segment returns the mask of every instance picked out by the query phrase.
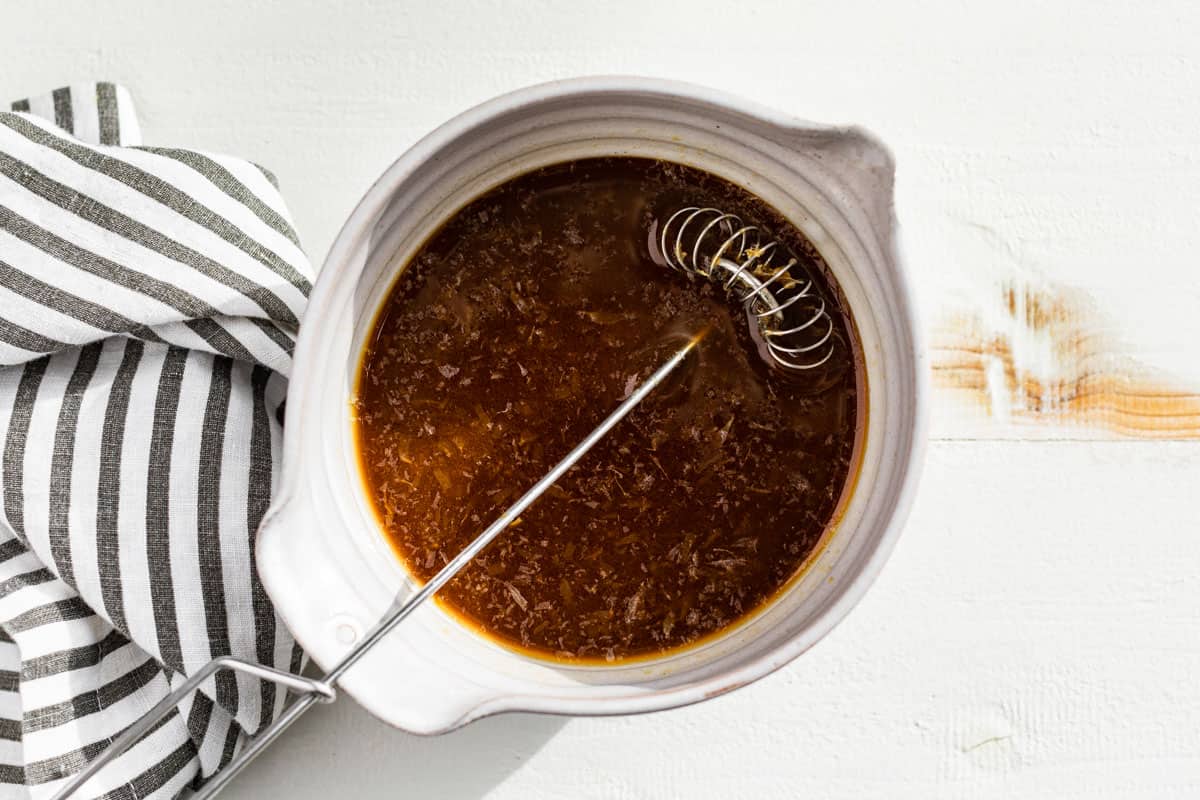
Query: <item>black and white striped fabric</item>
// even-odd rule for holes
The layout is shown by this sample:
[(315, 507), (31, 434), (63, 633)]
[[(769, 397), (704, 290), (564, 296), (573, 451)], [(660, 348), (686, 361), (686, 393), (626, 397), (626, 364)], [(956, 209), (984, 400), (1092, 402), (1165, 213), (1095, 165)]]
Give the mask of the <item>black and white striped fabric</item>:
[[(277, 618), (254, 572), (252, 541), (275, 482), (285, 390), (296, 329), (313, 277), (273, 177), (248, 161), (187, 150), (142, 147), (129, 93), (108, 83), (77, 85), (16, 103), (0, 116), (0, 608), (0, 797), (47, 798), (187, 674), (219, 654), (231, 654), (298, 671), (302, 654)], [(91, 782), (80, 796), (136, 799), (173, 797), (211, 776), (232, 758), (244, 736), (278, 714), (284, 699), (274, 686), (224, 673)]]

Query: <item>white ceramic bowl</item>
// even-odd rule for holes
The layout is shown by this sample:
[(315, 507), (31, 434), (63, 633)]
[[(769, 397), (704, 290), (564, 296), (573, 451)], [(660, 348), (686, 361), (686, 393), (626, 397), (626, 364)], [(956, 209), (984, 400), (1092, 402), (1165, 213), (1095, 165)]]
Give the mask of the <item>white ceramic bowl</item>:
[(587, 78), (534, 86), (484, 103), (441, 126), (396, 161), (372, 187), (343, 227), (321, 271), (302, 327), (287, 404), (282, 478), (259, 537), (258, 562), (263, 582), (287, 625), (319, 666), (328, 667), (413, 584), (378, 530), (358, 474), (348, 407), (362, 343), (372, 316), (398, 273), (431, 232), (467, 202), (508, 179), (547, 164), (591, 156), (622, 154), (652, 157), (694, 165), (743, 186), (775, 207), (815, 242), (844, 291), (862, 337), (869, 391), (868, 422), (858, 482), (835, 533), (812, 567), (772, 604), (709, 645), (636, 666), (566, 667), (524, 657), (473, 634), (431, 602), (421, 608), (344, 677), (341, 685), (371, 713), (416, 734), (447, 731), (488, 714), (512, 710), (575, 714), (622, 714), (669, 708), (706, 699), (754, 681), (809, 649), (849, 611), (881, 568), (899, 533), (917, 481), (925, 435), (926, 362), (909, 286), (896, 254), (892, 161), (886, 149), (861, 130), (816, 126), (704, 88), (649, 79)]

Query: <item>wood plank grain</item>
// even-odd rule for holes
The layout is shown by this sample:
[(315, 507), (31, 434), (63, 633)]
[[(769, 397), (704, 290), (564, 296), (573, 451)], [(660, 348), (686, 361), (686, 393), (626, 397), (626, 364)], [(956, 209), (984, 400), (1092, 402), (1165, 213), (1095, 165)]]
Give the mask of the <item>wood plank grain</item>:
[(935, 434), (937, 438), (1057, 439), (1200, 439), (1200, 391), (1186, 379), (1144, 362), (1111, 332), (1120, 329), (1121, 321), (1112, 320), (1084, 290), (1007, 279), (995, 286), (991, 296), (973, 307), (965, 301), (944, 311), (933, 325), (931, 357), (935, 395)]

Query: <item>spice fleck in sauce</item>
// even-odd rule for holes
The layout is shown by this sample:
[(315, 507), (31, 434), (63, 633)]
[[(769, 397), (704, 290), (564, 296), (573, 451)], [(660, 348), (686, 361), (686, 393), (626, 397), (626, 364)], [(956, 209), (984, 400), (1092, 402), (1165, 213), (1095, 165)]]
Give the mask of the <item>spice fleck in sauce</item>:
[(821, 543), (850, 476), (861, 418), (862, 375), (853, 325), (839, 309), (835, 354), (821, 370), (788, 375), (761, 358), (745, 312), (716, 289), (653, 262), (652, 231), (675, 209), (689, 205), (714, 206), (764, 224), (802, 256), (835, 307), (840, 296), (826, 284), (818, 254), (770, 209), (737, 186), (695, 169), (647, 159), (611, 158), (559, 164), (512, 180), (463, 208), (424, 245), (389, 294), (367, 339), (355, 402), (358, 445), (365, 485), (386, 536), (412, 574), (426, 581), (562, 457), (693, 334), (709, 327), (697, 353), (437, 595), (441, 604), (503, 643), (546, 658), (602, 663), (657, 654), (709, 637), (755, 609), (784, 587)]

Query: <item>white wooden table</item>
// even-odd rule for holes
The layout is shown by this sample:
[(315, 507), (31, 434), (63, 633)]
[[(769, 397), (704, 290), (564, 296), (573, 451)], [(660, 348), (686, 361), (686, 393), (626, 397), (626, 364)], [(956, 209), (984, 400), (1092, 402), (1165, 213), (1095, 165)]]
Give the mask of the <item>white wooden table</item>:
[(680, 2), (528, 3), (239, 0), (147, 4), (76, 2), (5, 3), (0, 41), (0, 97), (16, 97), (80, 80), (115, 79), (134, 90), (148, 142), (226, 151), (254, 158), (279, 174), (309, 254), (319, 262), (345, 216), (372, 179), (417, 137), (467, 106), (514, 87), (559, 77), (604, 72), (644, 73), (715, 85), (819, 121), (856, 122), (875, 130), (896, 152), (904, 247), (933, 337), (936, 384), (934, 435), (920, 497), (896, 554), (865, 601), (832, 636), (781, 673), (700, 707), (638, 718), (571, 720), (516, 715), (487, 720), (445, 738), (417, 739), (386, 728), (347, 701), (312, 714), (234, 785), (227, 797), (648, 798), (1191, 798), (1200, 795), (1200, 208), (1200, 7), (1184, 1), (1119, 5), (1095, 0), (1034, 4), (1036, 10), (942, 0), (915, 4)]

